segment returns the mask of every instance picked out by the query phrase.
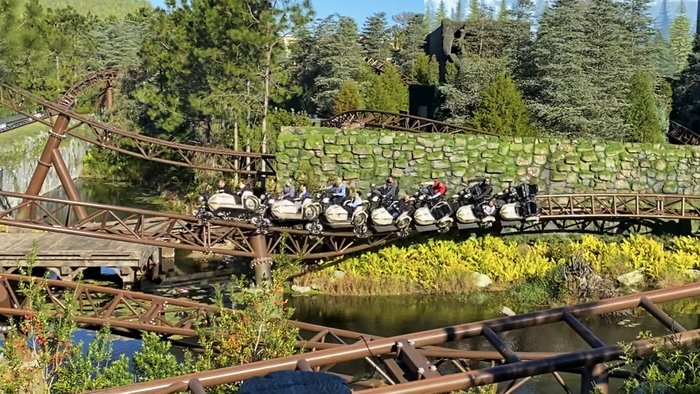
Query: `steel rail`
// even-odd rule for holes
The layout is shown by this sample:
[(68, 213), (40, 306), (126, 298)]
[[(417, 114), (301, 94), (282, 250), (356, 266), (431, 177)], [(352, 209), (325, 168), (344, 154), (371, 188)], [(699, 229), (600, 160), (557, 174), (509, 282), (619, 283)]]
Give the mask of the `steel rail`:
[(70, 87), (64, 94), (59, 101), (58, 104), (63, 106), (67, 109), (71, 108), (75, 105), (77, 98), (81, 93), (90, 88), (101, 83), (111, 84), (115, 80), (123, 73), (118, 69), (108, 69), (103, 71), (90, 74)]
[(680, 124), (676, 122), (671, 121), (669, 126), (668, 135), (679, 143), (693, 145), (700, 145), (700, 134), (699, 134)]
[[(379, 60), (368, 55), (365, 55), (364, 58), (365, 62), (379, 74), (383, 74), (385, 66), (385, 62)], [(412, 78), (402, 73), (399, 73), (401, 79), (405, 84), (410, 85), (415, 85), (419, 83)]]
[[(167, 141), (134, 133), (111, 126), (78, 114), (24, 90), (0, 82), (0, 103), (49, 127), (53, 128), (55, 124), (52, 118), (55, 115), (62, 115), (70, 119), (78, 121), (67, 134), (85, 141), (122, 154), (166, 164), (206, 170), (250, 174), (274, 175), (274, 163), (275, 155), (235, 151), (190, 145)], [(41, 106), (52, 116), (43, 119), (35, 116), (23, 106), (25, 100)], [(71, 130), (86, 124), (93, 132), (95, 139), (88, 138)], [(259, 166), (266, 165), (269, 171), (262, 171), (255, 169)], [(126, 149), (129, 144), (131, 149)]]
[[(192, 216), (158, 212), (154, 211), (28, 195), (19, 193), (0, 191), (0, 197), (19, 199), (24, 201), (17, 206), (0, 213), (0, 224), (28, 229), (137, 243), (161, 247), (171, 247), (189, 250), (253, 258), (256, 253), (249, 239), (256, 234), (263, 234), (266, 238), (266, 253), (270, 255), (282, 254), (307, 260), (334, 257), (379, 247), (401, 239), (396, 233), (371, 233), (369, 237), (359, 238), (353, 233), (346, 231), (326, 231), (315, 235), (306, 230), (286, 228), (275, 226), (260, 228), (242, 221), (228, 221), (218, 220), (203, 222)], [(545, 195), (536, 197), (541, 207), (540, 223), (522, 225), (521, 231), (545, 231), (547, 223), (571, 222), (575, 224), (570, 231), (579, 231), (578, 221), (587, 223), (593, 220), (607, 221), (619, 219), (652, 220), (700, 220), (700, 196), (641, 194), (591, 194)], [(19, 220), (17, 215), (22, 209), (31, 211), (33, 216)], [(223, 241), (231, 241), (232, 247), (221, 247)], [(408, 235), (418, 235), (418, 231), (413, 231)]]
[(353, 110), (340, 113), (329, 119), (322, 121), (322, 126), (327, 127), (334, 127), (341, 128), (358, 122), (365, 126), (395, 130), (413, 132), (428, 132), (454, 134), (467, 133), (486, 134), (484, 135), (498, 136), (497, 134), (486, 131), (448, 123), (430, 119), (407, 114), (403, 114), (386, 111), (372, 110)]
[[(392, 353), (398, 340), (416, 347), (422, 347), (481, 336), (484, 326), (496, 333), (560, 322), (567, 312), (578, 319), (585, 317), (640, 307), (643, 297), (655, 304), (684, 298), (700, 296), (700, 282), (674, 288), (634, 294), (605, 300), (494, 319), (385, 338), (329, 349), (282, 358), (165, 379), (94, 392), (104, 394), (126, 394), (149, 393), (158, 390), (162, 390), (175, 383), (186, 383), (195, 378), (207, 387), (239, 381), (281, 370), (294, 370), (299, 361), (304, 360), (312, 367), (320, 367), (326, 365)], [(612, 347), (606, 347), (584, 352), (569, 353), (551, 358), (509, 364), (495, 371), (500, 374), (489, 373), (481, 375), (479, 385), (488, 384), (515, 376), (512, 371), (524, 368), (518, 376), (530, 376), (536, 374), (553, 372), (562, 369), (571, 369), (582, 366), (590, 366), (603, 361), (617, 359), (622, 354), (620, 348)], [(474, 386), (464, 379), (465, 375), (459, 375), (459, 379), (447, 376), (405, 384), (412, 393), (445, 392), (444, 387), (459, 384), (463, 387)], [(428, 382), (447, 382), (437, 391), (421, 390), (420, 388), (431, 387)], [(682, 341), (696, 338), (698, 334), (697, 329), (683, 333)], [(385, 392), (400, 392), (402, 384), (387, 387)], [(635, 346), (648, 342), (636, 341)], [(489, 376), (496, 378), (488, 380)]]

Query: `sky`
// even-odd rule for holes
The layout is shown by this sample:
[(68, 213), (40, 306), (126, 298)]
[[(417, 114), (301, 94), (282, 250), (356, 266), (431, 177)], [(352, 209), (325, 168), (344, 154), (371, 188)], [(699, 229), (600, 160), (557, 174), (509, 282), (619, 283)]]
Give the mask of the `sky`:
[[(424, 0), (311, 0), (313, 9), (314, 9), (318, 18), (322, 18), (336, 13), (354, 18), (360, 26), (368, 16), (378, 12), (386, 12), (389, 20), (391, 16), (404, 12), (411, 12), (424, 13)], [(164, 7), (164, 0), (150, 0), (153, 5), (157, 7)], [(456, 4), (456, 0), (453, 0)]]

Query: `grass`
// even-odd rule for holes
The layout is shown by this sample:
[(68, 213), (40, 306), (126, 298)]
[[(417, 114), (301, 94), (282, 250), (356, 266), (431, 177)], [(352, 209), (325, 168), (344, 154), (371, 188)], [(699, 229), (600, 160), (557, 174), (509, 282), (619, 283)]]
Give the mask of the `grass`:
[[(43, 132), (49, 132), (50, 127), (39, 122), (35, 122), (0, 134), (0, 146), (6, 146), (13, 145), (27, 138), (34, 137)], [(92, 134), (89, 128), (83, 125), (72, 131), (78, 134), (88, 136)], [(75, 124), (75, 121), (71, 121), (71, 125)]]

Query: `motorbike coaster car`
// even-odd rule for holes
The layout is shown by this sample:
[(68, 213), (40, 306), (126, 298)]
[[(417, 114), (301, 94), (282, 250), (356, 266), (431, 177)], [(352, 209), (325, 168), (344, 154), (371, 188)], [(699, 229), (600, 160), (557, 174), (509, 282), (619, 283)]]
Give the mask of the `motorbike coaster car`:
[(499, 215), (501, 219), (501, 226), (516, 226), (525, 223), (535, 223), (539, 222), (540, 207), (535, 198), (539, 190), (538, 185), (531, 185), (527, 183), (523, 183), (516, 187), (510, 187), (500, 193), (496, 197), (500, 203)]
[(412, 220), (410, 213), (406, 212), (402, 212), (398, 213), (399, 207), (399, 202), (395, 200), (388, 198), (381, 194), (380, 190), (376, 189), (372, 185), (372, 191), (368, 194), (369, 206), (369, 210), (374, 228), (376, 233), (392, 232), (397, 231), (403, 234), (406, 234)]
[(423, 232), (437, 231), (440, 233), (447, 233), (455, 220), (451, 217), (452, 209), (448, 203), (444, 201), (443, 196), (432, 199), (429, 198), (431, 194), (429, 190), (424, 188), (420, 191), (416, 192), (412, 198), (416, 211), (414, 214), (415, 225), (416, 231)]
[(250, 191), (245, 191), (239, 196), (226, 193), (217, 193), (210, 195), (207, 193), (200, 194), (199, 201), (203, 204), (193, 212), (194, 216), (201, 220), (228, 220), (245, 221), (250, 219), (262, 206), (261, 200)]
[(334, 229), (347, 229), (352, 228), (354, 233), (362, 238), (368, 234), (368, 214), (366, 211), (366, 206), (364, 202), (354, 208), (351, 206), (353, 199), (345, 198), (340, 205), (331, 203), (331, 197), (330, 192), (323, 190), (316, 195), (322, 209), (323, 214), (322, 218), (324, 223)]
[(459, 206), (456, 210), (455, 216), (457, 221), (457, 226), (459, 230), (481, 228), (485, 229), (491, 227), (496, 220), (495, 215), (486, 213), (486, 208), (488, 205), (488, 199), (475, 199), (474, 196), (479, 194), (478, 185), (474, 185), (463, 189), (463, 190), (453, 197)]
[(299, 229), (303, 228), (314, 233), (320, 233), (323, 229), (318, 220), (322, 210), (321, 205), (309, 198), (305, 198), (304, 200), (296, 199), (292, 201), (281, 199), (283, 200), (268, 199), (269, 215), (274, 222), (285, 224), (291, 224), (293, 228)]

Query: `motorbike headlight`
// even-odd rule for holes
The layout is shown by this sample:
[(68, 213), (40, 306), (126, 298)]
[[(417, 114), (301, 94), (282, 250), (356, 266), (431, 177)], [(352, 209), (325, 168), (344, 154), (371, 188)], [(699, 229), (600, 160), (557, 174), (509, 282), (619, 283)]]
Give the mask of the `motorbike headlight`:
[(204, 201), (204, 197), (200, 195), (198, 198), (199, 203), (200, 202), (203, 202)]
[(375, 202), (379, 200), (380, 199), (376, 196), (375, 195), (372, 199), (373, 202)]
[(330, 199), (327, 197), (323, 199), (322, 202), (325, 203), (329, 203)]

